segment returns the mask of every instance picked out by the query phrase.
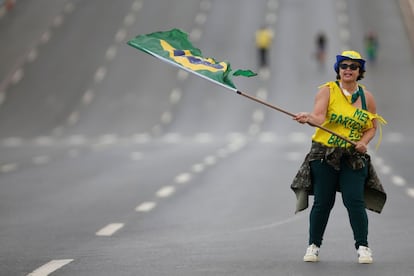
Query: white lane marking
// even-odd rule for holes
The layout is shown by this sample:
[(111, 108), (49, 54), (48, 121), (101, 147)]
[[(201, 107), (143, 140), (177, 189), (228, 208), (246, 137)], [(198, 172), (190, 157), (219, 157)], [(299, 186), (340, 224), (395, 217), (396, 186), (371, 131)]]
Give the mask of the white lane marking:
[(384, 162), (384, 160), (380, 157), (376, 156), (374, 160), (374, 164), (377, 166), (382, 166)]
[(211, 1), (205, 0), (203, 0), (200, 4), (200, 9), (204, 11), (209, 11), (211, 8)]
[(263, 100), (266, 100), (268, 97), (268, 92), (266, 88), (261, 88), (259, 89), (258, 89), (256, 93), (257, 97)]
[(120, 29), (119, 29), (115, 36), (115, 41), (116, 43), (120, 43), (124, 41), (126, 37), (127, 33), (128, 32), (124, 29), (122, 28)]
[(382, 173), (387, 175), (391, 172), (391, 168), (388, 166), (385, 165), (381, 166), (381, 171)]
[(244, 136), (240, 136), (238, 137), (234, 137), (230, 143), (229, 143), (227, 147), (230, 153), (231, 152), (235, 152), (239, 150), (245, 146), (247, 142)]
[(199, 41), (202, 35), (202, 30), (198, 28), (194, 28), (190, 33), (190, 40), (193, 41)]
[(156, 196), (162, 198), (168, 197), (174, 193), (175, 191), (175, 187), (171, 186), (166, 186), (162, 188), (156, 192)]
[(24, 74), (24, 72), (22, 68), (20, 68), (16, 70), (13, 74), (11, 78), (11, 83), (16, 84), (23, 78)]
[(151, 201), (147, 202), (144, 202), (139, 205), (135, 208), (135, 211), (140, 212), (146, 212), (150, 211), (156, 207), (156, 203)]
[(105, 54), (105, 57), (107, 60), (111, 60), (115, 58), (117, 51), (117, 50), (116, 46), (112, 46), (114, 45), (110, 46), (107, 50)]
[(263, 68), (262, 69), (261, 68), (259, 72), (259, 76), (263, 81), (264, 79), (264, 81), (269, 79), (270, 75), (270, 70), (267, 68)]
[(170, 102), (171, 104), (175, 104), (179, 102), (180, 101), (182, 92), (181, 91), (179, 88), (176, 88), (172, 90), (170, 94)]
[(172, 114), (168, 111), (164, 112), (161, 116), (161, 122), (164, 124), (169, 124), (172, 120)]
[(198, 173), (202, 172), (204, 169), (204, 165), (199, 163), (195, 164), (192, 166), (192, 171)]
[(94, 97), (94, 91), (91, 89), (87, 89), (89, 90), (86, 90), (81, 100), (81, 101), (83, 105), (87, 105), (91, 103)]
[(111, 223), (113, 224), (109, 224), (98, 231), (96, 233), (97, 236), (111, 236), (116, 232), (122, 228), (123, 228), (125, 224), (123, 223)]
[(51, 32), (49, 31), (45, 31), (42, 35), (40, 39), (40, 42), (44, 44), (48, 42), (49, 42), (49, 41), (51, 37)]
[(8, 163), (10, 164), (5, 164), (0, 167), (0, 172), (5, 173), (11, 172), (16, 170), (18, 166), (16, 163)]
[(75, 259), (60, 259), (58, 260), (53, 260), (43, 265), (27, 275), (28, 276), (46, 276), (57, 270), (73, 261)]
[(142, 1), (135, 1), (132, 5), (132, 10), (135, 12), (137, 12), (141, 10), (142, 9), (142, 5), (143, 5)]
[(3, 140), (3, 145), (7, 147), (17, 147), (22, 145), (23, 144), (23, 140), (22, 138), (14, 137), (9, 137), (11, 138), (7, 138)]
[(107, 72), (107, 69), (103, 66), (102, 66), (98, 68), (96, 72), (94, 77), (94, 81), (98, 83), (102, 81), (104, 79)]
[(124, 21), (124, 25), (128, 27), (132, 25), (135, 21), (136, 19), (134, 14), (131, 13), (129, 14), (126, 16), (125, 15)]
[(78, 111), (73, 111), (75, 112), (72, 112), (69, 116), (67, 120), (67, 122), (69, 125), (73, 125), (77, 123), (79, 120), (80, 115)]
[(64, 12), (67, 13), (72, 13), (75, 9), (75, 5), (72, 3), (67, 3), (64, 8)]
[(195, 18), (196, 25), (197, 24), (201, 25), (204, 24), (206, 21), (207, 17), (205, 13), (198, 13)]
[(411, 197), (414, 198), (414, 188), (408, 188), (407, 190), (407, 194)]
[(397, 186), (401, 186), (400, 187), (405, 185), (406, 183), (405, 179), (401, 178), (403, 177), (397, 176), (393, 176), (391, 179), (393, 183)]
[(53, 20), (53, 24), (52, 22), (53, 27), (60, 27), (63, 23), (63, 19), (65, 18), (61, 15), (56, 16)]
[(183, 184), (191, 180), (191, 174), (189, 173), (183, 173), (178, 175), (177, 175), (174, 180), (175, 182), (179, 184)]
[(204, 158), (204, 163), (207, 165), (211, 165), (209, 166), (216, 164), (217, 162), (217, 158), (214, 156), (206, 156), (208, 157)]
[(183, 81), (187, 79), (189, 75), (189, 73), (181, 69), (179, 71), (178, 69), (177, 78), (178, 80)]
[(259, 110), (255, 110), (252, 115), (252, 118), (254, 122), (259, 123), (263, 122), (265, 115), (264, 116), (264, 111), (261, 109), (257, 109)]
[(38, 52), (36, 48), (32, 48), (29, 52), (27, 56), (27, 60), (30, 62), (32, 62), (36, 60), (38, 56)]

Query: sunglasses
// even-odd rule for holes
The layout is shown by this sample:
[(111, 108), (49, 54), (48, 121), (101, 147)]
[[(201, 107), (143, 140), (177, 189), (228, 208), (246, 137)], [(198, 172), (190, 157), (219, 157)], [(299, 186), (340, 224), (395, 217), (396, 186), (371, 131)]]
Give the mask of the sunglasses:
[(343, 63), (339, 65), (339, 68), (345, 70), (349, 68), (350, 69), (354, 71), (358, 69), (359, 67), (360, 69), (360, 66), (356, 64), (352, 63), (353, 64), (347, 64)]

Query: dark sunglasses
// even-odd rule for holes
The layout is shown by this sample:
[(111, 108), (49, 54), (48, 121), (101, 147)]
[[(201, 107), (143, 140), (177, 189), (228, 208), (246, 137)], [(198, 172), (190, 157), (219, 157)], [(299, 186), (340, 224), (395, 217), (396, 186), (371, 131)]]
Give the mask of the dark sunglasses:
[(360, 66), (356, 64), (352, 63), (353, 64), (347, 64), (343, 63), (339, 65), (339, 68), (345, 70), (349, 68), (350, 69), (354, 71), (358, 69)]

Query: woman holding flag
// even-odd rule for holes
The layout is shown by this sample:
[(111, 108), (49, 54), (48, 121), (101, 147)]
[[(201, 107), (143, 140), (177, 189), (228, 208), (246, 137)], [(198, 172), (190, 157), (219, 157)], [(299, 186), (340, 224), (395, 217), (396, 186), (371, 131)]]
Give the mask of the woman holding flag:
[[(308, 195), (314, 195), (314, 200), (310, 215), (309, 238), (309, 246), (304, 257), (304, 262), (315, 262), (319, 260), (319, 252), (331, 210), (334, 206), (336, 191), (341, 191), (343, 202), (347, 210), (355, 242), (359, 263), (373, 263), (372, 252), (368, 245), (368, 220), (366, 208), (379, 213), (385, 203), (386, 195), (367, 154), (368, 144), (375, 136), (378, 123), (386, 123), (384, 119), (376, 113), (376, 105), (373, 95), (357, 82), (364, 77), (365, 69), (365, 61), (357, 51), (345, 51), (336, 56), (334, 67), (337, 81), (328, 82), (321, 86), (316, 96), (312, 112), (299, 112), (292, 118), (301, 124), (320, 125), (340, 135), (336, 136), (317, 127), (312, 138), (312, 146), (296, 176), (291, 186), (297, 197), (297, 212), (308, 207)], [(338, 136), (346, 137), (347, 141)]]

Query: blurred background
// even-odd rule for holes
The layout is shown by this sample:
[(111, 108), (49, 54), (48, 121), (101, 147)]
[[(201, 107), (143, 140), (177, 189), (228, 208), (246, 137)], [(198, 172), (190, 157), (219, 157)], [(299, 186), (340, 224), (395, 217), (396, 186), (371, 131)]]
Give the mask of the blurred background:
[[(0, 275), (208, 275), (369, 275), (411, 275), (414, 268), (412, 261), (414, 191), (412, 157), (414, 135), (411, 110), (414, 99), (414, 2), (410, 0), (260, 0), (256, 1), (238, 0), (98, 0), (0, 0)], [(312, 266), (301, 262), (307, 244), (308, 210), (294, 215), (295, 197), (289, 186), (310, 146), (311, 127), (297, 124), (291, 118), (198, 77), (177, 69), (127, 45), (127, 41), (140, 34), (169, 30), (177, 27), (188, 33), (190, 39), (206, 56), (231, 62), (232, 68), (251, 69), (259, 73), (257, 77), (234, 79), (237, 89), (294, 113), (311, 110), (318, 86), (335, 78), (333, 67), (336, 55), (347, 49), (359, 51), (367, 61), (367, 73), (361, 83), (375, 95), (378, 113), (389, 122), (371, 145), (370, 153), (388, 194), (388, 201), (382, 215), (370, 213), (370, 240), (376, 264), (368, 267), (358, 266), (346, 212), (338, 197), (326, 234), (321, 263)]]

